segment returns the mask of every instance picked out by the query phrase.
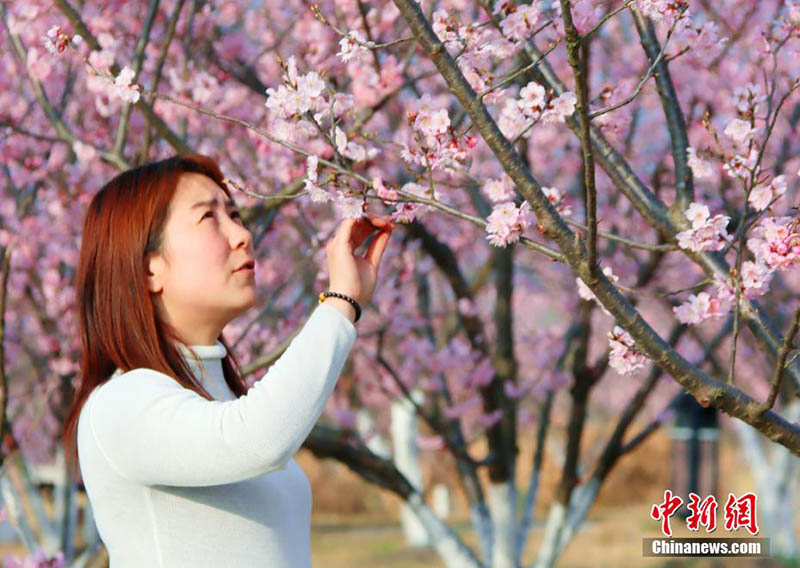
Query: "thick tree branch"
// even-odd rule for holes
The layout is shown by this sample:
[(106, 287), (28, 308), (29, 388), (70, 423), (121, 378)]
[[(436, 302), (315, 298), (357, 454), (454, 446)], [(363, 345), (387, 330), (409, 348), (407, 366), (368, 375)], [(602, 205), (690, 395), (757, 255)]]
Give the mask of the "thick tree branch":
[(685, 211), (694, 198), (693, 177), (692, 172), (688, 165), (687, 149), (689, 145), (684, 116), (666, 62), (661, 57), (663, 51), (658, 42), (652, 22), (632, 6), (630, 9), (643, 47), (650, 61), (655, 67), (655, 81), (665, 116), (670, 138), (673, 159), (675, 166), (676, 200), (673, 206), (679, 212)]

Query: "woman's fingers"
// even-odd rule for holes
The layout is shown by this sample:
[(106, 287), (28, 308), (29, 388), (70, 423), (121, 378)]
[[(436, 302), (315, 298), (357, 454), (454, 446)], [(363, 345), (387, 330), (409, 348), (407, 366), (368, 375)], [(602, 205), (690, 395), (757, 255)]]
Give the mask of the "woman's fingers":
[[(335, 237), (336, 239), (340, 239), (349, 244), (351, 252), (357, 249), (369, 235), (376, 231), (387, 231), (391, 232), (395, 225), (391, 220), (391, 215), (378, 217), (373, 215), (368, 214), (359, 218), (347, 218), (341, 221)], [(375, 240), (369, 251), (374, 249)], [(370, 257), (368, 253), (365, 257)], [(382, 247), (385, 248), (385, 242)]]
[(383, 228), (370, 245), (364, 257), (377, 269), (387, 245), (394, 225), (388, 225), (384, 228)]

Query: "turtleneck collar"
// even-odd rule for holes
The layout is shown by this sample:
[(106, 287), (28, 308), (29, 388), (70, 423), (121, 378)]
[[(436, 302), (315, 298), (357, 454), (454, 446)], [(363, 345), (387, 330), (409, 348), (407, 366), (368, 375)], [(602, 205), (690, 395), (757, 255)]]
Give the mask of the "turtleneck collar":
[[(225, 381), (222, 366), (222, 361), (227, 355), (227, 350), (220, 340), (216, 340), (213, 345), (189, 345), (187, 349), (183, 344), (175, 343), (197, 378), (216, 400), (227, 400), (233, 397)], [(192, 354), (196, 355), (200, 363), (199, 367)]]
[[(213, 345), (192, 345), (188, 346), (201, 360), (217, 360), (221, 361), (227, 354), (227, 350), (220, 340), (216, 340)], [(191, 354), (189, 349), (181, 343), (176, 343), (176, 345), (184, 356), (191, 358)]]

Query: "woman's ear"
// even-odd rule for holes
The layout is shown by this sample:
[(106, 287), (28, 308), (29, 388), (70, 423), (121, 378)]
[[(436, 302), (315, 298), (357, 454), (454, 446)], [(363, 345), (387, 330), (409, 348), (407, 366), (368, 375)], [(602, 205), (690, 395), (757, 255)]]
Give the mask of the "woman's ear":
[(148, 286), (148, 290), (152, 293), (158, 294), (162, 292), (163, 288), (163, 284), (162, 282), (165, 265), (164, 258), (160, 255), (151, 253), (147, 255), (145, 262), (145, 270)]

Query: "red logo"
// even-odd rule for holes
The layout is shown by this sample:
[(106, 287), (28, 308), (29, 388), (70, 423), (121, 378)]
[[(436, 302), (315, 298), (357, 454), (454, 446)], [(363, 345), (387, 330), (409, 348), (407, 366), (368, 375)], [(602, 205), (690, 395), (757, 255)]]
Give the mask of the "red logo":
[[(726, 531), (735, 531), (745, 527), (753, 535), (758, 534), (759, 530), (757, 519), (757, 496), (751, 491), (738, 498), (729, 493), (724, 509), (725, 522), (724, 526)], [(689, 494), (690, 500), (687, 504), (690, 513), (686, 519), (688, 530), (697, 531), (702, 526), (710, 533), (716, 529), (716, 516), (718, 504), (713, 494), (702, 499), (693, 492)], [(670, 538), (672, 534), (670, 523), (671, 518), (683, 504), (683, 499), (668, 489), (664, 491), (664, 500), (652, 506), (650, 514), (651, 518), (661, 522), (662, 533)]]

